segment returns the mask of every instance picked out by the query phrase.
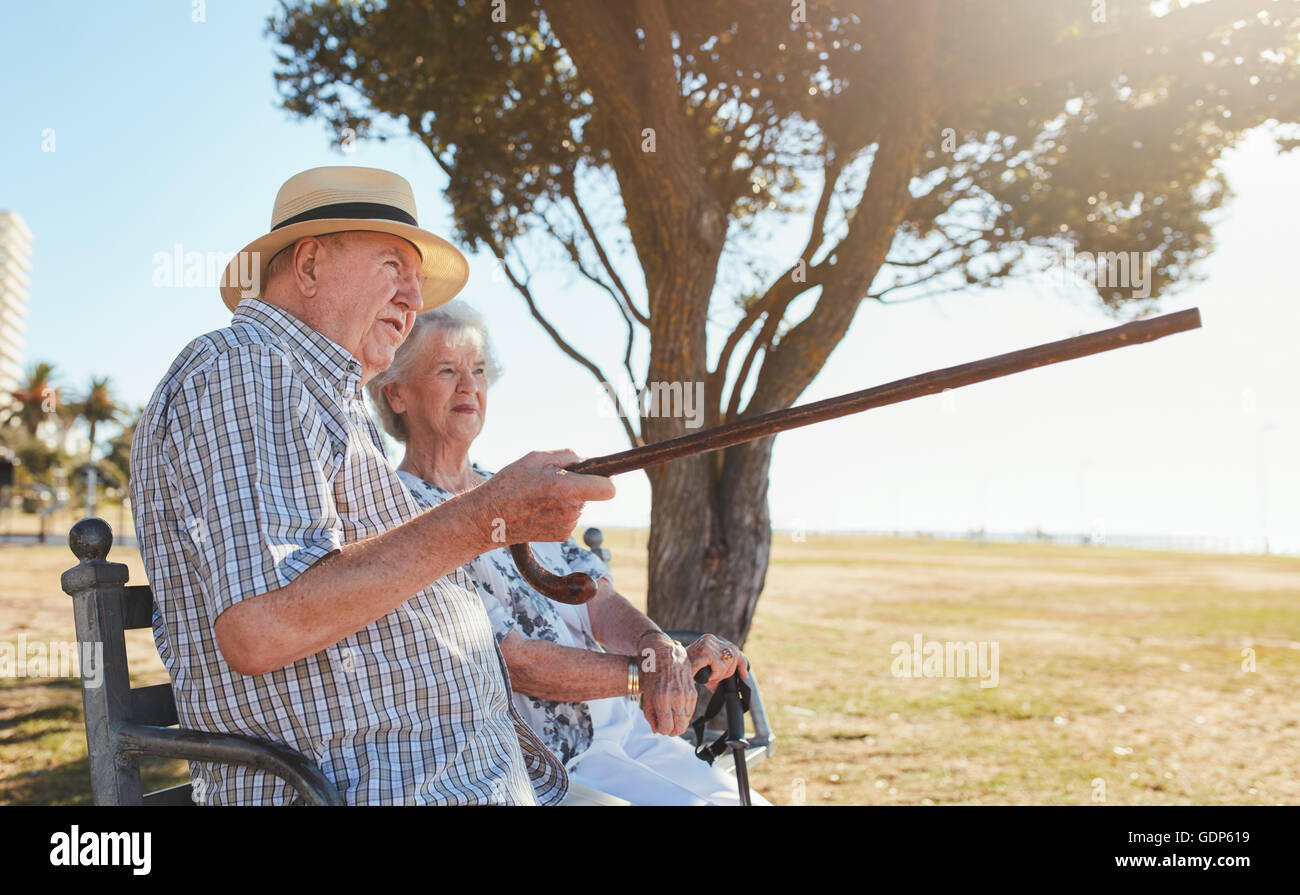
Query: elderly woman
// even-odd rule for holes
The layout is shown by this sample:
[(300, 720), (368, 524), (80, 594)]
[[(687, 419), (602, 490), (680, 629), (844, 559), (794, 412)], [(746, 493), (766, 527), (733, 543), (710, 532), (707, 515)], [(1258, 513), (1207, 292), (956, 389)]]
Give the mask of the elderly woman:
[[(570, 539), (563, 543), (533, 543), (538, 560), (557, 574), (584, 571), (598, 580), (598, 594), (586, 605), (572, 606), (548, 600), (521, 577), (504, 545), (473, 560), (464, 569), (479, 588), (510, 673), (517, 710), (564, 764), (575, 782), (639, 805), (738, 804), (735, 777), (698, 759), (680, 735), (688, 726), (698, 696), (692, 674), (710, 665), (710, 688), (748, 663), (737, 647), (708, 634), (684, 649), (614, 590), (611, 575), (601, 562)], [(385, 429), (407, 448), (399, 472), (415, 499), (430, 507), (482, 484), (491, 474), (469, 461), (470, 447), (484, 426), (488, 388), (500, 374), (482, 318), (459, 301), (419, 315), (412, 333), (398, 351), (392, 365), (366, 386)], [(640, 692), (641, 710), (628, 696)]]

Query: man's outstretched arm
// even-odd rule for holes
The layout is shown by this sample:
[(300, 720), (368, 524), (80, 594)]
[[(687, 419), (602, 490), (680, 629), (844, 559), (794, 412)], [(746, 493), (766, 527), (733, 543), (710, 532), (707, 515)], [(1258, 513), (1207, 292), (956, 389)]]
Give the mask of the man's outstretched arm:
[[(260, 344), (245, 344), (226, 349), (184, 381), (172, 399), (172, 427), (165, 446), (176, 524), (184, 526), (193, 544), (191, 559), (206, 582), (204, 596), (219, 650), (232, 669), (247, 676), (267, 673), (313, 654), (374, 622), (445, 574), (506, 540), (561, 540), (571, 534), (585, 500), (610, 498), (615, 491), (609, 479), (564, 472), (563, 467), (579, 459), (569, 451), (533, 453), (510, 465), (479, 488), (373, 538), (346, 544), (336, 501), (340, 434), (314, 384), (298, 376), (284, 351)], [(357, 493), (351, 499), (383, 501), (394, 495)], [(401, 487), (394, 479), (370, 487)]]
[(511, 541), (556, 541), (571, 535), (586, 500), (610, 499), (615, 491), (609, 479), (563, 472), (563, 467), (581, 459), (569, 451), (534, 452), (507, 467), (477, 488), (424, 512), (420, 517), (373, 538), (351, 543), (317, 562), (286, 586), (239, 602), (222, 612), (213, 626), (220, 650), (232, 669), (247, 676), (267, 673), (320, 651), (387, 614), (427, 586), (482, 553), (499, 546), (502, 532)]

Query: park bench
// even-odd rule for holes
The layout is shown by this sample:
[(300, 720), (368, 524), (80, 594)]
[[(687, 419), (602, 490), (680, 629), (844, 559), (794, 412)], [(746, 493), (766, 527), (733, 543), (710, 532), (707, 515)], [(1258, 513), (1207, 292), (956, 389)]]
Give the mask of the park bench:
[[(128, 566), (107, 560), (113, 539), (110, 525), (99, 518), (86, 518), (73, 525), (67, 540), (79, 563), (62, 574), (61, 587), (73, 600), (77, 640), (82, 644), (103, 644), (102, 666), (93, 685), (82, 674), (82, 690), (93, 799), (95, 805), (193, 805), (191, 783), (144, 794), (138, 762), (143, 755), (251, 767), (271, 773), (288, 783), (306, 803), (314, 805), (344, 805), (341, 795), (313, 762), (287, 746), (242, 735), (179, 728), (174, 694), (169, 683), (132, 688), (129, 677), (125, 630), (152, 629), (153, 599), (149, 585), (128, 585)], [(751, 713), (755, 730), (746, 754), (750, 764), (770, 754), (772, 738), (756, 685), (752, 683)], [(588, 529), (583, 538), (595, 555), (608, 562), (610, 551), (602, 549), (600, 530)], [(671, 635), (685, 644), (699, 636), (695, 632), (671, 631)], [(731, 767), (730, 754), (717, 759), (722, 767)], [(705, 738), (719, 735), (710, 725)], [(685, 736), (694, 745), (692, 733)]]
[(88, 686), (85, 673), (81, 679), (93, 798), (96, 805), (193, 805), (190, 783), (144, 794), (137, 760), (143, 755), (246, 766), (269, 772), (289, 783), (307, 803), (315, 805), (343, 805), (343, 799), (316, 765), (290, 747), (242, 735), (206, 732), (178, 727), (177, 709), (169, 683), (131, 688), (124, 631), (152, 627), (153, 597), (148, 585), (127, 586), (128, 567), (106, 559), (113, 540), (110, 526), (101, 519), (91, 518), (77, 522), (68, 534), (69, 546), (80, 563), (62, 575), (62, 589), (73, 598), (77, 639), (81, 643), (103, 643), (103, 657), (98, 686)]

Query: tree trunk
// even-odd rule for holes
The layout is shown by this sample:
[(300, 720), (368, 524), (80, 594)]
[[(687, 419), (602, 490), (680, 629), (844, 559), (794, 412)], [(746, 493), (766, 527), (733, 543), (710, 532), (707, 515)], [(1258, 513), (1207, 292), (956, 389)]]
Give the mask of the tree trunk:
[(712, 457), (692, 458), (649, 471), (652, 489), (652, 526), (649, 544), (649, 615), (663, 627), (711, 632), (742, 645), (747, 638), (758, 598), (763, 588), (770, 556), (771, 524), (768, 502), (768, 478), (773, 441), (772, 437), (727, 449), (719, 473), (712, 472), (718, 466)]
[[(721, 458), (704, 456), (648, 470), (652, 489), (652, 530), (649, 542), (649, 614), (664, 627), (708, 631), (744, 645), (770, 561), (772, 533), (767, 496), (773, 438), (729, 448)], [(891, 107), (885, 115), (889, 124), (880, 138), (861, 205), (872, 213), (855, 216), (837, 262), (828, 272), (815, 310), (766, 353), (746, 414), (759, 413), (790, 406), (814, 378), (845, 333), (884, 260), (910, 200), (909, 187), (931, 118), (924, 88), (935, 65), (937, 7), (933, 0), (919, 0), (899, 13), (910, 19), (899, 62), (888, 85)], [(659, 347), (652, 342), (652, 369)], [(659, 440), (652, 428), (647, 442)]]
[[(638, 0), (630, 5), (568, 0), (545, 4), (550, 23), (597, 98), (601, 113), (592, 120), (604, 133), (625, 205), (628, 228), (646, 279), (651, 347), (646, 384), (709, 385), (706, 317), (727, 232), (727, 211), (710, 190), (685, 116), (670, 37), (671, 29), (662, 0)], [(721, 457), (705, 455), (647, 470), (653, 496), (649, 548), (649, 615), (664, 627), (708, 631), (744, 644), (771, 557), (771, 528), (767, 497), (772, 438), (728, 449)], [(895, 12), (909, 24), (877, 99), (888, 108), (862, 205), (872, 213), (855, 217), (841, 246), (844, 253), (828, 273), (815, 311), (766, 352), (746, 414), (789, 406), (809, 384), (844, 334), (886, 255), (910, 197), (908, 188), (929, 118), (924, 92), (934, 70), (937, 0), (914, 0)], [(651, 414), (641, 419), (641, 434), (647, 444), (684, 434), (685, 422), (680, 416)], [(706, 407), (722, 406), (719, 394), (705, 395)], [(652, 146), (645, 142), (647, 133), (658, 137)]]

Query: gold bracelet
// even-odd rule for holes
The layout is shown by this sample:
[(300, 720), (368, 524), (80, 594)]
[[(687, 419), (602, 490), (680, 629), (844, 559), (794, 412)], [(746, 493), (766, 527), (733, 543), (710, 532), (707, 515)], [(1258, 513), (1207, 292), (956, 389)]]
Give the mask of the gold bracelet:
[(636, 659), (629, 660), (628, 673), (627, 698), (632, 701), (636, 701), (640, 695), (639, 684), (639, 667)]

